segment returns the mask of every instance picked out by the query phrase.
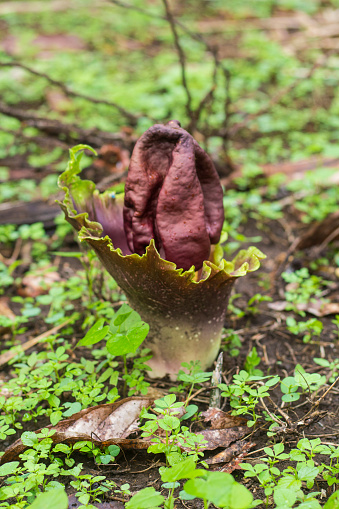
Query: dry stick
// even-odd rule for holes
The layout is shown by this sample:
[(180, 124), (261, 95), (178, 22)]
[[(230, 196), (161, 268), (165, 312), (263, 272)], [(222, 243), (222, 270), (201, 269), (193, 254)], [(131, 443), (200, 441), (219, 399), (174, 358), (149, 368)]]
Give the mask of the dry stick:
[(328, 235), (325, 239), (317, 248), (317, 252), (319, 255), (324, 248), (331, 242), (338, 236), (339, 236), (339, 227), (338, 227)]
[[(225, 81), (225, 90), (226, 92), (224, 105), (225, 117), (224, 126), (222, 130), (216, 130), (215, 135), (221, 137), (225, 143), (228, 137), (227, 128), (228, 121), (230, 117), (229, 108), (231, 102), (229, 93), (230, 83), (230, 72), (221, 62), (218, 55), (218, 48), (210, 45), (201, 34), (192, 31), (184, 24), (178, 20), (172, 17), (173, 23), (194, 40), (204, 45), (207, 51), (211, 53), (214, 61), (214, 68), (211, 88), (202, 100), (195, 111), (192, 111), (191, 121), (187, 128), (188, 130), (193, 131), (196, 127), (203, 109), (208, 104), (212, 104), (214, 97), (214, 92), (217, 85), (216, 81), (217, 77), (217, 72), (219, 68), (222, 70)], [(149, 17), (166, 21), (169, 21), (168, 17), (156, 14), (141, 8), (119, 0), (109, 0), (110, 2), (117, 6), (139, 12)], [(205, 130), (200, 129), (200, 132), (207, 138), (212, 131), (206, 126)]]
[[(24, 351), (30, 348), (36, 344), (41, 340), (46, 338), (56, 333), (60, 329), (62, 328), (70, 322), (70, 319), (68, 319), (61, 324), (60, 324), (45, 332), (40, 335), (25, 342), (25, 343), (19, 346)], [(9, 350), (0, 356), (0, 366), (4, 365), (21, 352)]]
[[(144, 9), (122, 1), (118, 0), (109, 0), (109, 2), (120, 7), (136, 11), (141, 13), (149, 17), (160, 20), (168, 21), (167, 17), (153, 13)], [(182, 29), (188, 35), (195, 40), (202, 43), (206, 46), (209, 51), (211, 51), (211, 48), (205, 40), (201, 35), (192, 31), (186, 27), (183, 23), (178, 20), (173, 18), (174, 23)]]
[[(332, 389), (339, 379), (339, 375), (334, 382), (331, 385), (319, 399), (313, 403), (311, 408), (303, 417), (304, 422), (305, 420), (309, 415), (314, 413), (314, 408), (318, 406), (319, 406), (320, 403), (325, 397)], [(307, 402), (307, 401), (301, 404), (293, 408), (298, 408), (308, 403)]]
[(313, 406), (318, 406), (323, 398), (327, 395), (337, 382), (339, 379), (339, 377), (336, 378), (336, 379), (331, 385), (319, 399), (315, 402)]
[(79, 140), (93, 145), (96, 147), (100, 147), (105, 144), (119, 141), (128, 142), (128, 137), (121, 134), (113, 134), (95, 129), (83, 129), (76, 125), (60, 123), (60, 121), (54, 120), (48, 118), (38, 117), (21, 109), (8, 106), (8, 105), (0, 101), (0, 113), (10, 117), (16, 118), (21, 121), (46, 133), (53, 137), (63, 134), (67, 135), (68, 139), (72, 141)]
[[(212, 386), (216, 386), (222, 383), (222, 376), (223, 356), (223, 352), (220, 353), (216, 361), (215, 369), (213, 371), (211, 381)], [(221, 395), (220, 397), (221, 392), (219, 388), (214, 388), (216, 389), (211, 389), (209, 403), (209, 407), (216, 408), (220, 409), (220, 403)]]
[(186, 108), (186, 112), (189, 119), (192, 115), (191, 100), (191, 94), (188, 87), (186, 76), (186, 59), (185, 54), (181, 46), (179, 38), (176, 27), (175, 21), (168, 4), (168, 0), (162, 0), (166, 11), (166, 16), (171, 28), (177, 53), (178, 53), (179, 60), (181, 67), (181, 71), (182, 83), (187, 97)]
[(201, 393), (208, 390), (212, 390), (217, 388), (217, 386), (208, 387), (204, 387), (200, 389), (190, 396), (187, 400), (187, 402), (191, 402), (189, 401), (193, 400)]
[(58, 139), (49, 137), (41, 136), (28, 136), (23, 133), (21, 128), (20, 131), (18, 131), (2, 128), (0, 126), (0, 132), (4, 132), (11, 135), (15, 137), (15, 141), (17, 144), (19, 140), (25, 140), (26, 143), (34, 143), (50, 147), (51, 145), (61, 147), (67, 149), (69, 148), (69, 145)]
[(273, 421), (274, 421), (282, 427), (286, 427), (286, 423), (285, 423), (271, 413), (269, 409), (267, 407), (263, 399), (264, 398), (259, 398), (260, 401), (266, 411)]
[(129, 112), (114, 102), (102, 99), (97, 99), (92, 97), (85, 94), (79, 93), (74, 91), (70, 89), (62, 82), (54, 79), (45, 73), (40, 72), (26, 65), (19, 62), (4, 62), (0, 61), (0, 67), (18, 67), (23, 69), (32, 74), (45, 79), (50, 83), (64, 91), (65, 94), (72, 97), (76, 97), (84, 99), (91, 102), (95, 104), (103, 104), (112, 107), (116, 108), (126, 119), (134, 125), (137, 123), (138, 119), (142, 117), (142, 115), (135, 115)]
[(291, 426), (291, 420), (289, 416), (273, 401), (269, 396), (268, 398), (269, 400), (280, 414), (283, 416), (287, 423)]

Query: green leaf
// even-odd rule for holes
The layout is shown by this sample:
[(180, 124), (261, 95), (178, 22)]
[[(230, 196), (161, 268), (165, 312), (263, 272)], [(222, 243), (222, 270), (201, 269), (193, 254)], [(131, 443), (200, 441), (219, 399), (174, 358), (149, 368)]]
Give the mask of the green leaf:
[(311, 500), (306, 500), (306, 501), (301, 503), (298, 507), (298, 509), (321, 509), (321, 506), (319, 502), (315, 499)]
[(293, 402), (299, 400), (300, 396), (300, 394), (298, 393), (292, 393), (290, 394), (284, 394), (281, 399), (285, 402)]
[(71, 252), (55, 251), (51, 253), (56, 256), (65, 257), (81, 258), (83, 257), (83, 253)]
[(286, 394), (297, 391), (299, 386), (299, 385), (294, 377), (285, 377), (281, 382), (280, 388), (282, 393)]
[(99, 457), (102, 464), (106, 464), (105, 465), (110, 463), (112, 459), (111, 455), (109, 454), (107, 455), (100, 455)]
[(149, 329), (149, 325), (144, 322), (139, 321), (137, 324), (124, 334), (120, 333), (112, 334), (107, 341), (106, 347), (109, 352), (114, 356), (125, 355), (129, 353), (134, 353), (144, 340), (148, 333)]
[(131, 314), (132, 313), (132, 309), (131, 311), (125, 313), (121, 313), (117, 315), (113, 322), (115, 326), (119, 326), (122, 325)]
[(62, 418), (62, 411), (60, 410), (59, 410), (52, 412), (50, 415), (50, 421), (53, 426), (55, 426)]
[(113, 444), (109, 446), (108, 449), (109, 454), (114, 457), (118, 456), (121, 450), (119, 446)]
[(181, 420), (185, 420), (191, 418), (198, 410), (198, 406), (194, 404), (193, 404), (186, 406), (186, 413), (179, 419)]
[(279, 443), (275, 444), (273, 448), (276, 455), (281, 454), (284, 450), (284, 444), (282, 443)]
[(192, 457), (189, 457), (182, 461), (181, 461), (172, 467), (167, 469), (161, 474), (161, 478), (163, 482), (174, 482), (183, 479), (191, 479), (196, 477), (200, 475), (203, 470), (196, 470), (196, 463)]
[(12, 461), (14, 462), (5, 463), (4, 465), (0, 466), (0, 477), (2, 477), (11, 474), (15, 471), (19, 464), (19, 462), (17, 461)]
[(28, 447), (31, 447), (37, 444), (38, 443), (38, 439), (37, 435), (33, 432), (26, 431), (28, 432), (23, 432), (21, 436), (21, 440), (24, 445)]
[(136, 325), (142, 321), (140, 315), (127, 304), (123, 304), (119, 309), (112, 320), (110, 324), (110, 331), (114, 334), (118, 332), (123, 333), (127, 332)]
[(128, 509), (143, 509), (158, 508), (165, 500), (163, 496), (152, 487), (148, 487), (141, 490), (135, 495), (126, 503), (125, 508)]
[(29, 507), (29, 509), (44, 509), (48, 508), (59, 509), (67, 509), (69, 504), (68, 503), (68, 498), (66, 493), (64, 489), (55, 489), (39, 494), (34, 501)]
[(297, 498), (297, 496), (296, 492), (290, 489), (284, 488), (276, 488), (274, 492), (274, 500), (277, 506), (283, 506), (292, 507), (294, 504)]
[(229, 509), (247, 509), (251, 505), (253, 498), (250, 492), (242, 485), (235, 481), (231, 474), (227, 474), (222, 472), (206, 472), (203, 478), (192, 479), (186, 482), (183, 489), (189, 494), (201, 498), (205, 501), (211, 502), (218, 507), (226, 507)]
[(58, 408), (60, 405), (60, 400), (55, 394), (51, 394), (47, 400), (50, 406)]
[(82, 339), (77, 343), (76, 347), (81, 346), (88, 346), (93, 345), (97, 343), (105, 338), (109, 330), (109, 326), (103, 326), (105, 322), (104, 318), (100, 318), (89, 330), (86, 334), (83, 339)]
[(82, 406), (80, 402), (73, 402), (71, 403), (69, 402), (64, 404), (65, 407), (69, 406), (68, 410), (64, 411), (63, 414), (65, 417), (69, 417), (82, 410)]
[(338, 490), (332, 494), (327, 501), (323, 507), (323, 509), (339, 509), (339, 490)]

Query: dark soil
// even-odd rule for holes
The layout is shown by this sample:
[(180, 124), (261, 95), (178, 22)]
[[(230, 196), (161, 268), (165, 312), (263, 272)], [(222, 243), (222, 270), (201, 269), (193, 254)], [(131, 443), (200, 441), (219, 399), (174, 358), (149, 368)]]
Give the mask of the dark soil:
[[(237, 319), (229, 313), (226, 327), (235, 329), (242, 341), (242, 347), (240, 353), (236, 358), (224, 353), (224, 379), (230, 381), (233, 374), (242, 369), (248, 353), (255, 347), (261, 359), (259, 367), (265, 374), (278, 375), (282, 378), (293, 374), (296, 364), (300, 363), (306, 371), (321, 373), (322, 368), (314, 364), (313, 357), (322, 357), (331, 361), (339, 357), (339, 348), (334, 336), (333, 327), (331, 323), (332, 316), (323, 317), (324, 330), (319, 341), (305, 344), (302, 339), (289, 333), (286, 329), (285, 320), (286, 312), (271, 310), (266, 302), (262, 302), (258, 313)], [(303, 266), (308, 266), (312, 258), (312, 250), (290, 256), (282, 266), (289, 244), (283, 228), (279, 223), (272, 222), (259, 232), (252, 223), (246, 226), (245, 235), (253, 236), (259, 234), (263, 237), (258, 247), (268, 256), (259, 271), (238, 280), (235, 291), (242, 295), (236, 302), (237, 307), (245, 308), (249, 298), (256, 293), (268, 294), (274, 302), (282, 299), (284, 283), (280, 275), (282, 270), (294, 270)], [(313, 438), (320, 437), (322, 442), (335, 444), (339, 443), (339, 423), (338, 418), (339, 392), (334, 386), (322, 400), (323, 391), (315, 397), (310, 394), (304, 394), (297, 403), (283, 408), (290, 418), (289, 425), (279, 431), (273, 441), (283, 441), (287, 450), (294, 447), (301, 437)], [(131, 491), (135, 492), (147, 486), (153, 486), (161, 492), (161, 481), (158, 469), (164, 462), (164, 457), (135, 451), (123, 451), (118, 458), (116, 464), (111, 466), (95, 465), (92, 459), (81, 455), (77, 459), (84, 464), (84, 473), (95, 475), (104, 475), (119, 485), (129, 483)], [(262, 448), (270, 443), (266, 433), (268, 424), (262, 419), (246, 439), (256, 444), (245, 461), (255, 461), (262, 456)], [(244, 483), (258, 498), (264, 495), (258, 490), (258, 485), (250, 479), (244, 479), (240, 468), (232, 471), (236, 479)], [(106, 507), (123, 507), (123, 499), (114, 493), (102, 500), (113, 504)], [(24, 430), (34, 430), (49, 424), (44, 417), (36, 422), (24, 423)], [(203, 507), (202, 503), (196, 501), (182, 503), (178, 501), (175, 506), (179, 509), (185, 507), (198, 508)], [(208, 393), (201, 394), (196, 402), (201, 410), (208, 408)], [(268, 405), (271, 411), (275, 412), (274, 404), (281, 406), (281, 394), (278, 388), (273, 396), (274, 402)], [(174, 384), (165, 380), (152, 381), (153, 386), (167, 389)], [(79, 261), (67, 261), (67, 274), (73, 273), (79, 266)], [(41, 324), (38, 320), (26, 334), (37, 334)], [(7, 366), (1, 375), (4, 380), (11, 376), (11, 369)], [(263, 280), (268, 281), (270, 287), (265, 292), (259, 284)], [(328, 496), (334, 489), (319, 485), (316, 490), (325, 489)], [(9, 445), (11, 437), (0, 445), (3, 451)], [(77, 501), (70, 498), (70, 507), (77, 507)], [(68, 485), (69, 494), (74, 493), (74, 489)], [(226, 400), (223, 409), (230, 410)], [(204, 454), (206, 458), (219, 451)], [(81, 356), (84, 352), (80, 350), (75, 354)], [(338, 288), (331, 297), (338, 293)], [(79, 338), (83, 332), (79, 330)]]

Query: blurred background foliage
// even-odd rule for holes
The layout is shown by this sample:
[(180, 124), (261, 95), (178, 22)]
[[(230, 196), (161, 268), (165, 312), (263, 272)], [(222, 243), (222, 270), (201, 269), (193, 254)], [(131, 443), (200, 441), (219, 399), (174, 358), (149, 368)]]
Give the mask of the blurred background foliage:
[[(29, 121), (30, 116), (55, 121), (84, 130), (97, 130), (115, 134), (118, 145), (130, 148), (135, 138), (153, 123), (176, 118), (206, 147), (222, 168), (226, 163), (240, 165), (251, 175), (255, 175), (260, 164), (295, 161), (317, 155), (330, 158), (339, 158), (339, 57), (338, 0), (257, 0), (194, 0), (182, 2), (171, 0), (90, 1), (86, 0), (28, 0), (17, 2), (3, 2), (0, 7), (0, 178), (3, 183), (11, 178), (11, 168), (38, 168), (43, 185), (37, 193), (45, 198), (55, 185), (57, 173), (64, 168), (68, 147), (85, 139), (75, 132), (51, 131)], [(16, 178), (15, 186), (6, 185), (0, 200), (28, 199), (37, 195), (36, 185)], [(187, 88), (183, 87), (183, 60)], [(175, 19), (171, 25), (168, 12)], [(179, 40), (176, 45), (173, 27)]]

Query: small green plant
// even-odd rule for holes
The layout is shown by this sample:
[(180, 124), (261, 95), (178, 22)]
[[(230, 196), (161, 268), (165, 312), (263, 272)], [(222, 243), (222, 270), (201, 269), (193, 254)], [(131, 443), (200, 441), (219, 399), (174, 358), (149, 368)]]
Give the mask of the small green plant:
[[(272, 448), (266, 447), (264, 451), (266, 455), (258, 464), (244, 463), (240, 465), (245, 472), (245, 477), (255, 477), (264, 490), (266, 498), (265, 504), (268, 508), (269, 498), (272, 494), (277, 507), (294, 507), (295, 503), (299, 502), (298, 507), (320, 509), (320, 505), (316, 498), (321, 492), (310, 492), (306, 494), (302, 489), (304, 485), (311, 491), (317, 478), (321, 473), (330, 486), (337, 482), (339, 449), (326, 444), (322, 444), (320, 438), (313, 439), (303, 438), (297, 442), (297, 447), (286, 453), (283, 443), (274, 444)], [(326, 455), (330, 457), (330, 463), (319, 460), (319, 455)], [(291, 464), (284, 468), (280, 468), (280, 463), (288, 460)], [(256, 504), (261, 503), (257, 499)]]
[(257, 315), (260, 311), (260, 304), (263, 302), (268, 302), (272, 300), (271, 297), (262, 295), (263, 294), (258, 293), (252, 296), (248, 301), (244, 309), (241, 309), (234, 304), (235, 300), (243, 295), (236, 293), (231, 295), (228, 306), (229, 311), (233, 316), (234, 314), (237, 318), (241, 318), (246, 315)]
[(305, 343), (314, 342), (313, 338), (320, 336), (323, 329), (323, 325), (321, 321), (315, 318), (312, 318), (306, 321), (301, 321), (297, 322), (293, 317), (290, 316), (286, 318), (286, 324), (289, 331), (295, 335), (302, 334), (306, 332), (303, 337), (303, 342)]
[(256, 347), (253, 347), (249, 354), (247, 355), (244, 366), (245, 371), (251, 375), (258, 376), (260, 377), (264, 375), (263, 374), (262, 370), (256, 368), (260, 363), (261, 360), (257, 353), (257, 351)]
[(242, 345), (241, 341), (240, 336), (231, 329), (224, 329), (223, 336), (225, 339), (222, 344), (222, 348), (226, 351), (228, 352), (231, 357), (235, 357), (239, 355), (240, 349)]
[[(211, 378), (212, 374), (211, 372), (206, 372), (202, 371), (200, 361), (191, 361), (188, 363), (183, 362), (182, 365), (187, 371), (179, 370), (177, 380), (183, 383), (176, 389), (180, 391), (187, 390), (187, 394), (185, 404), (186, 412), (189, 412), (189, 407), (187, 406), (194, 388), (196, 384), (202, 384), (207, 382)], [(196, 405), (190, 405), (190, 412), (194, 406), (195, 407), (194, 414), (197, 410)]]
[(8, 507), (8, 499), (14, 498), (20, 508), (25, 507), (27, 502), (31, 502), (36, 498), (39, 493), (58, 488), (64, 488), (64, 485), (55, 479), (63, 475), (72, 475), (79, 474), (82, 467), (82, 463), (68, 470), (63, 467), (63, 460), (56, 461), (53, 454), (53, 442), (52, 437), (56, 430), (42, 429), (40, 433), (26, 432), (22, 433), (21, 438), (23, 443), (27, 448), (24, 452), (19, 455), (21, 462), (15, 461), (4, 464), (0, 469), (0, 476), (8, 476), (5, 481), (5, 485), (0, 488), (0, 507)]
[(76, 476), (76, 480), (70, 482), (71, 486), (77, 490), (76, 494), (75, 494), (79, 501), (83, 505), (80, 507), (96, 507), (87, 505), (91, 502), (100, 502), (100, 496), (117, 487), (117, 485), (112, 481), (106, 480), (106, 476), (93, 476), (89, 474), (85, 474)]
[(329, 281), (324, 281), (321, 277), (314, 275), (310, 275), (308, 269), (305, 267), (294, 272), (285, 272), (281, 274), (286, 283), (293, 285), (293, 289), (285, 290), (285, 296), (287, 303), (285, 309), (293, 311), (301, 316), (305, 316), (306, 314), (303, 308), (308, 302), (315, 302), (316, 298), (321, 299), (325, 302), (322, 296), (323, 287), (329, 284)]
[(314, 358), (313, 361), (317, 364), (329, 370), (328, 381), (332, 384), (338, 376), (339, 374), (339, 359), (336, 359), (332, 361), (331, 362), (326, 359), (320, 358)]
[(248, 415), (252, 418), (246, 423), (250, 427), (255, 425), (259, 417), (257, 413), (257, 406), (261, 399), (269, 396), (269, 392), (279, 382), (280, 378), (277, 376), (265, 376), (250, 375), (246, 370), (241, 370), (239, 374), (233, 376), (233, 380), (231, 384), (219, 384), (218, 386), (222, 391), (221, 396), (229, 398), (229, 403), (232, 409), (232, 415)]
[(66, 444), (62, 444), (62, 452), (69, 454), (76, 450), (80, 451), (81, 453), (85, 453), (94, 458), (96, 464), (104, 464), (115, 463), (115, 458), (119, 455), (120, 451), (120, 447), (116, 445), (111, 445), (102, 449), (96, 446), (90, 441), (79, 441), (74, 444), (72, 448), (65, 446), (69, 449), (66, 450), (64, 446)]
[(271, 302), (272, 298), (268, 296), (262, 295), (259, 293), (257, 293), (249, 299), (249, 300), (246, 307), (246, 312), (250, 314), (255, 315), (259, 313), (260, 311), (260, 307), (259, 307), (262, 302)]
[(242, 485), (236, 482), (231, 474), (220, 472), (210, 472), (196, 468), (196, 464), (191, 456), (181, 461), (170, 468), (161, 468), (162, 487), (169, 490), (167, 499), (153, 488), (151, 487), (141, 490), (135, 495), (130, 500), (126, 505), (126, 509), (144, 509), (148, 508), (157, 509), (161, 507), (165, 509), (174, 509), (175, 505), (174, 489), (180, 486), (179, 480), (188, 479), (184, 485), (183, 490), (180, 491), (179, 498), (183, 500), (191, 500), (197, 498), (201, 499), (204, 505), (204, 509), (208, 509), (211, 504), (218, 508), (239, 509), (246, 509), (250, 507), (253, 499), (251, 493)]
[(140, 429), (143, 430), (142, 437), (150, 437), (151, 443), (147, 451), (157, 454), (162, 452), (166, 457), (166, 465), (172, 466), (183, 458), (182, 448), (185, 448), (187, 454), (192, 456), (196, 461), (204, 455), (200, 450), (202, 445), (206, 442), (202, 435), (191, 433), (188, 427), (182, 425), (180, 418), (176, 416), (182, 412), (179, 410), (184, 408), (184, 402), (177, 402), (174, 394), (165, 395), (162, 399), (155, 400), (154, 405), (153, 413), (143, 410), (140, 417), (147, 420)]
[(310, 394), (318, 389), (326, 383), (326, 377), (321, 375), (317, 373), (307, 373), (302, 366), (298, 364), (295, 368), (294, 375), (293, 377), (289, 376), (281, 380), (280, 389), (283, 394), (282, 401), (289, 403), (299, 400), (301, 396), (299, 389), (301, 389), (303, 395), (309, 391)]

